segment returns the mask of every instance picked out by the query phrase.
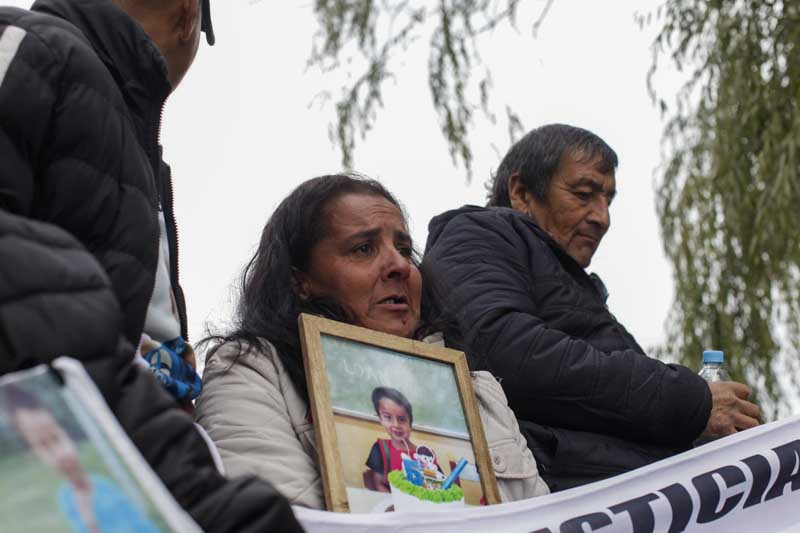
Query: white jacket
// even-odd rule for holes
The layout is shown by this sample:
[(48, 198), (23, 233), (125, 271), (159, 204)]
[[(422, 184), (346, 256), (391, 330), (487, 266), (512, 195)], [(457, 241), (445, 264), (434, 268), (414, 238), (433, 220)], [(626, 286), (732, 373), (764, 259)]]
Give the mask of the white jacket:
[[(325, 509), (313, 427), (306, 400), (299, 395), (274, 348), (268, 342), (269, 350), (244, 352), (237, 343), (226, 343), (206, 362), (203, 391), (197, 401), (196, 414), (198, 423), (203, 426), (219, 449), (227, 474), (234, 477), (252, 473), (269, 481), (294, 504), (317, 509)], [(508, 502), (550, 493), (547, 486), (539, 476), (535, 461), (509, 407), (503, 390), (490, 373), (473, 372), (473, 384), (502, 500)], [(441, 342), (436, 337), (426, 341)]]

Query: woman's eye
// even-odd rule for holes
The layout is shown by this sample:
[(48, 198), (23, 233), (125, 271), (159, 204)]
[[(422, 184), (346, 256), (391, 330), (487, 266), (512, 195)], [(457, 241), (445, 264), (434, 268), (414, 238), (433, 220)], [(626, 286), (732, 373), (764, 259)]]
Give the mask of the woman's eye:
[(413, 253), (413, 248), (408, 246), (400, 246), (396, 248), (400, 253), (402, 255), (407, 258), (408, 258), (412, 257)]
[(373, 248), (371, 244), (367, 243), (365, 243), (358, 246), (353, 249), (353, 252), (358, 255), (366, 255), (370, 254)]

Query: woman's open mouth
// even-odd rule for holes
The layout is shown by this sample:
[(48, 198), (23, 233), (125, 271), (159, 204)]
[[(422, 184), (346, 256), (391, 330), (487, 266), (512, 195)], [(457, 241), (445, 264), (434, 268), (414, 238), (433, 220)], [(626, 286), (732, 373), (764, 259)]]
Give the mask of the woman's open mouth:
[(378, 301), (376, 305), (381, 308), (391, 311), (406, 311), (409, 307), (408, 299), (406, 296), (395, 294), (386, 297)]

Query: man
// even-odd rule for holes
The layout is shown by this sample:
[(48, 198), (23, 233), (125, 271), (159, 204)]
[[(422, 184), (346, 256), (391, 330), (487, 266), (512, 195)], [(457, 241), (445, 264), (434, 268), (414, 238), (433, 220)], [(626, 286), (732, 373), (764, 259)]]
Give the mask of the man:
[(207, 0), (39, 0), (30, 11), (0, 7), (0, 260), (0, 373), (6, 373), (45, 362), (65, 353), (82, 361), (124, 429), (178, 501), (204, 530), (299, 530), (286, 501), (266, 483), (254, 479), (226, 480), (217, 470), (208, 447), (192, 423), (147, 370), (134, 363), (133, 357), (145, 324), (159, 310), (153, 288), (160, 283), (171, 308), (174, 300), (181, 338), (185, 338), (185, 312), (177, 277), (176, 241), (168, 170), (161, 160), (158, 136), (163, 102), (183, 78), (198, 51), (201, 27), (213, 43)]
[(488, 369), (500, 380), (546, 481), (554, 492), (612, 476), (689, 449), (699, 436), (718, 437), (758, 424), (759, 408), (747, 401), (750, 389), (738, 383), (706, 383), (686, 367), (664, 364), (648, 356), (606, 307), (607, 292), (599, 279), (585, 271), (610, 224), (609, 207), (616, 193), (617, 155), (603, 140), (584, 129), (555, 124), (533, 130), (511, 148), (495, 175), (487, 209), (469, 206), (440, 215), (431, 221), (423, 268), (433, 318), (444, 320), (448, 343), (466, 349), (473, 369)]

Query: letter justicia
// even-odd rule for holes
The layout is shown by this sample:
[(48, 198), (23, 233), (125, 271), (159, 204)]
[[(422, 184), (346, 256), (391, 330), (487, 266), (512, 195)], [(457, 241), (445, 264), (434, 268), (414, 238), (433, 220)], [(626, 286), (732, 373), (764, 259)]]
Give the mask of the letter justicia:
[(693, 525), (705, 525), (752, 510), (761, 504), (789, 494), (800, 489), (800, 438), (773, 448), (763, 454), (751, 455), (732, 464), (723, 465), (694, 476), (685, 482), (674, 483), (655, 491), (646, 493), (596, 511), (577, 515), (561, 521), (557, 529), (544, 528), (536, 530), (532, 533), (581, 533), (585, 531), (631, 531), (635, 533), (652, 533), (656, 531), (675, 533), (691, 529)]

